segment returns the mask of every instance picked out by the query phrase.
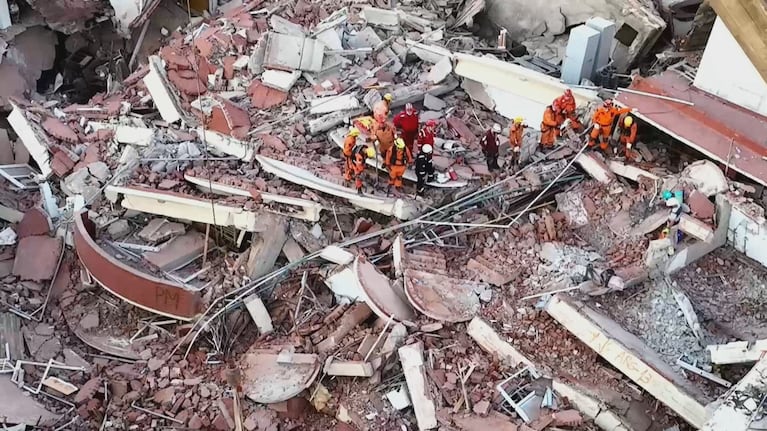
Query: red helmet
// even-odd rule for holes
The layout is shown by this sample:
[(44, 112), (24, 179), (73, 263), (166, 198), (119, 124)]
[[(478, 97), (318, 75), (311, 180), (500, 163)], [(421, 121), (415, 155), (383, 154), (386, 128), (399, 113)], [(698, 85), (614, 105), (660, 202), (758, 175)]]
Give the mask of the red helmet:
[(437, 124), (436, 120), (431, 119), (426, 122), (426, 126), (430, 128), (433, 128), (437, 126)]
[(412, 113), (414, 110), (413, 104), (411, 103), (407, 103), (405, 106), (405, 111), (408, 113)]

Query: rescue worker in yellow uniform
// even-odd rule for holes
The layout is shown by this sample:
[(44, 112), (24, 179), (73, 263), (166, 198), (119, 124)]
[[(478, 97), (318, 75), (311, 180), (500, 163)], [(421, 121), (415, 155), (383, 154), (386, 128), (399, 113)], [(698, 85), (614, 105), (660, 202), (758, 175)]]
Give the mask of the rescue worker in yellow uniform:
[(408, 165), (412, 164), (413, 158), (411, 153), (405, 144), (405, 141), (401, 138), (397, 138), (394, 146), (389, 149), (385, 155), (384, 160), (385, 167), (388, 169), (390, 178), (387, 190), (387, 196), (391, 189), (393, 185), (396, 191), (400, 191), (403, 186), (403, 177)]

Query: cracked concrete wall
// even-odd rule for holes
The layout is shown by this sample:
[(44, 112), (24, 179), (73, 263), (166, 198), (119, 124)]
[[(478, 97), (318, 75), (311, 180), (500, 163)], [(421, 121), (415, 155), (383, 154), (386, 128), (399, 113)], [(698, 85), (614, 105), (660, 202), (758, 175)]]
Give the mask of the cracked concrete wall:
[(102, 14), (104, 10), (108, 7), (108, 3), (104, 0), (26, 0), (29, 5), (43, 16), (48, 25), (55, 30), (67, 34), (71, 34), (84, 29), (89, 25), (88, 21)]
[(566, 33), (567, 29), (585, 23), (589, 18), (597, 16), (616, 22), (616, 27), (620, 28), (624, 23), (637, 30), (638, 34), (625, 56), (615, 60), (619, 69), (629, 66), (635, 59), (646, 54), (664, 30), (666, 25), (651, 2), (638, 0), (582, 0), (578, 1), (562, 0), (487, 0), (487, 14), (496, 25), (507, 29), (511, 38), (521, 42), (532, 37), (543, 36), (550, 44), (554, 36)]

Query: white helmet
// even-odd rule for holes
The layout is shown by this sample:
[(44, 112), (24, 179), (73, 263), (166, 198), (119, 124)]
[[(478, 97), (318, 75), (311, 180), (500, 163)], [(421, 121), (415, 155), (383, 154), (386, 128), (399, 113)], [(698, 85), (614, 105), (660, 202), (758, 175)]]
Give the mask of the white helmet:
[(493, 132), (496, 133), (501, 133), (502, 130), (500, 124), (495, 123), (492, 128)]
[(427, 154), (433, 153), (432, 152), (432, 147), (430, 144), (426, 144), (422, 147), (421, 151)]

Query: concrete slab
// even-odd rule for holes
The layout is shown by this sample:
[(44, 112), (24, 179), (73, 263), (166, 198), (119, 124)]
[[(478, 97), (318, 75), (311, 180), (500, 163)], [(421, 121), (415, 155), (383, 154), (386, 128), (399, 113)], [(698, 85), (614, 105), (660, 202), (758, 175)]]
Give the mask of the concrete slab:
[(186, 232), (186, 228), (183, 224), (176, 222), (171, 222), (164, 218), (154, 218), (140, 231), (138, 233), (139, 238), (154, 244), (168, 240), (175, 236), (181, 235)]
[(61, 239), (44, 236), (30, 236), (21, 239), (18, 244), (12, 273), (23, 280), (40, 281), (51, 280), (55, 274), (60, 256), (63, 251)]
[(668, 406), (693, 426), (701, 428), (707, 416), (705, 406), (707, 399), (697, 388), (680, 376), (653, 351), (634, 335), (627, 332), (612, 320), (579, 302), (557, 294), (546, 306), (546, 311), (556, 320), (587, 345), (649, 393)]
[(746, 376), (735, 385), (722, 397), (716, 403), (717, 407), (705, 423), (700, 427), (702, 431), (737, 431), (762, 428), (765, 418), (757, 419), (756, 415), (760, 408), (764, 395), (767, 390), (767, 383), (763, 377), (767, 371), (767, 358), (763, 358), (750, 370)]
[(32, 398), (24, 391), (11, 382), (9, 376), (0, 376), (0, 415), (3, 419), (4, 423), (25, 424), (32, 426), (38, 426), (46, 423), (51, 424), (58, 419), (59, 416), (51, 412)]
[(159, 246), (160, 250), (156, 252), (147, 251), (143, 253), (144, 258), (152, 264), (165, 271), (171, 271), (187, 265), (202, 255), (205, 247), (205, 234), (195, 231), (191, 231), (179, 236), (178, 236)]
[(253, 295), (242, 300), (257, 327), (261, 335), (271, 333), (274, 329), (271, 317), (262, 300), (257, 295)]
[(438, 426), (436, 415), (436, 410), (434, 402), (427, 387), (426, 378), (425, 365), (423, 357), (423, 344), (420, 342), (402, 347), (398, 348), (398, 353), (413, 405), (418, 426), (419, 431), (424, 431), (432, 429)]
[(243, 377), (243, 393), (255, 403), (272, 404), (288, 400), (298, 395), (310, 386), (319, 374), (321, 367), (317, 355), (295, 353), (288, 355), (288, 359), (278, 361), (280, 351), (264, 351), (254, 344), (241, 358), (239, 364)]

